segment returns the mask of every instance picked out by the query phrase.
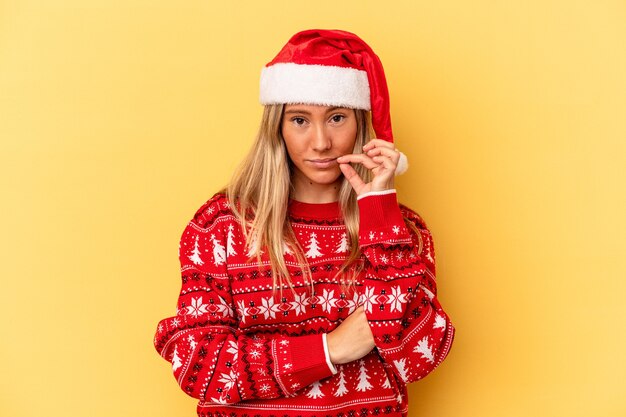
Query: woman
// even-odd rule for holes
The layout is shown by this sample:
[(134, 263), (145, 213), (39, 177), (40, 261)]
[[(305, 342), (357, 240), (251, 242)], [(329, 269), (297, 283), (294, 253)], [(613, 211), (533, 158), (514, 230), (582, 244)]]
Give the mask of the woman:
[(360, 37), (344, 31), (310, 30), (295, 34), (275, 58), (263, 68), (261, 79), (261, 103), (265, 105), (261, 126), (252, 149), (229, 184), (200, 207), (183, 232), (179, 249), (182, 277), (177, 315), (160, 321), (154, 343), (159, 353), (172, 364), (173, 373), (184, 392), (199, 400), (197, 411), (200, 416), (353, 416), (377, 415), (406, 416), (408, 408), (406, 384), (424, 377), (442, 362), (450, 350), (455, 330), (436, 297), (434, 253), (431, 235), (420, 215), (397, 202), (393, 179), (405, 157), (393, 146), (387, 88), (380, 60)]

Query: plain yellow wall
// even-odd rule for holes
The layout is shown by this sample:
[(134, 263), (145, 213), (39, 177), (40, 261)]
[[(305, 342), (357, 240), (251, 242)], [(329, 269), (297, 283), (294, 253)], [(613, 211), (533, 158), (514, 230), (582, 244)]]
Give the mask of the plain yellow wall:
[(300, 2), (128, 1), (57, 1), (0, 1), (0, 179), (2, 200), (0, 390), (1, 416), (195, 416), (195, 401), (179, 390), (167, 363), (153, 350), (152, 339), (157, 321), (174, 313), (180, 280), (177, 250), (180, 233), (197, 208), (225, 183), (251, 143), (262, 111), (257, 99), (259, 72), (293, 33), (306, 28), (340, 28), (360, 34), (382, 58), (388, 76), (396, 143), (409, 156), (410, 170), (396, 182), (401, 200), (422, 214), (434, 234), (438, 258), (440, 300), (458, 328), (455, 343), (447, 360), (426, 379), (410, 386), (410, 417), (521, 416), (615, 417), (626, 415), (625, 255), (626, 217), (626, 5), (625, 1), (539, 0), (523, 2), (477, 0), (368, 2), (360, 0)]

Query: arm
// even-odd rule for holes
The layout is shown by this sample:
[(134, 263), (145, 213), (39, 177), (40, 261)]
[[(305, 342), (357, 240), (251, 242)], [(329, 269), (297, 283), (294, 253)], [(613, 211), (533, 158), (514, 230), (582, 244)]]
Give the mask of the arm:
[(422, 219), (415, 213), (405, 208), (407, 221), (415, 227), (407, 227), (396, 198), (395, 189), (364, 194), (358, 197), (360, 216), (360, 246), (366, 258), (366, 275), (364, 283), (364, 309), (380, 355), (387, 363), (392, 364), (394, 372), (406, 383), (421, 379), (432, 371), (445, 359), (452, 345), (455, 329), (437, 298), (433, 241), (431, 235)]
[(182, 279), (182, 287), (177, 304), (177, 315), (159, 321), (154, 341), (155, 348), (161, 356), (171, 363), (174, 376), (185, 393), (202, 401), (217, 403), (234, 403), (244, 400), (274, 398), (288, 396), (317, 380), (330, 376), (333, 372), (326, 359), (324, 347), (326, 338), (321, 334), (290, 337), (267, 334), (245, 334), (239, 329), (237, 314), (230, 291), (227, 261), (224, 249), (226, 238), (226, 223), (219, 213), (224, 209), (224, 201), (214, 197), (202, 206), (186, 227), (181, 237), (179, 251)]

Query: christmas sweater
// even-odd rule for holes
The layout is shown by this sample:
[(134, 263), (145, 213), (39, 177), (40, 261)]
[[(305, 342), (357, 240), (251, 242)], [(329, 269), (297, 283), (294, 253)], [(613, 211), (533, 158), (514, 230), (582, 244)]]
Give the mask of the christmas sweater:
[[(289, 200), (288, 218), (309, 263), (314, 283), (313, 294), (306, 284), (301, 270), (289, 248), (285, 247), (285, 259), (295, 290), (285, 287), (281, 296), (274, 294), (268, 256), (261, 250), (261, 263), (246, 260), (257, 251), (254, 240), (247, 246), (240, 225), (237, 221), (224, 194), (216, 194), (200, 207), (182, 233), (179, 247), (182, 281), (176, 315), (159, 321), (154, 341), (155, 348), (171, 365), (174, 376), (183, 391), (198, 400), (198, 416), (309, 416), (406, 416), (408, 408), (407, 384), (425, 377), (445, 359), (452, 345), (455, 330), (437, 298), (434, 250), (431, 234), (419, 214), (397, 202), (395, 189), (367, 194), (358, 198), (360, 217), (359, 243), (363, 270), (357, 277), (355, 291), (351, 294), (343, 293), (340, 281), (333, 278), (349, 252), (349, 243), (338, 202), (315, 204)], [(329, 359), (325, 337), (359, 306), (363, 307), (375, 340), (375, 348), (360, 360), (334, 366)]]

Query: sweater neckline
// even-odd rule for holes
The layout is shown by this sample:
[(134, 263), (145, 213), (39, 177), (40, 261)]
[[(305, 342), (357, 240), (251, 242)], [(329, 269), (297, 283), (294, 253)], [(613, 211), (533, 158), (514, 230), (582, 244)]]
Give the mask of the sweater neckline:
[(303, 202), (290, 198), (289, 200), (288, 211), (289, 215), (297, 217), (319, 219), (341, 218), (341, 213), (340, 206), (338, 201), (323, 203), (311, 203)]

